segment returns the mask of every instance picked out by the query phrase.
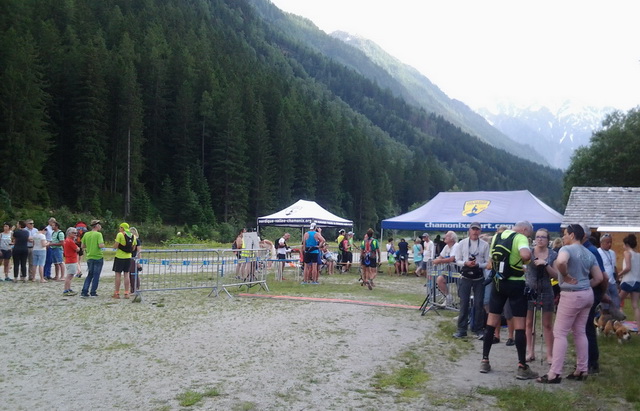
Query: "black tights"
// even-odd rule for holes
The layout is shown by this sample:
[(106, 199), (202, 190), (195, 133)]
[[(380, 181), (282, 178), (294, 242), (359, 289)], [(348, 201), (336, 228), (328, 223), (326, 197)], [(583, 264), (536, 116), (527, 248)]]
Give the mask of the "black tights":
[(27, 273), (27, 268), (28, 250), (26, 249), (23, 250), (14, 248), (12, 253), (14, 268), (14, 278), (17, 279), (18, 277), (19, 269), (21, 269), (21, 277), (26, 279)]

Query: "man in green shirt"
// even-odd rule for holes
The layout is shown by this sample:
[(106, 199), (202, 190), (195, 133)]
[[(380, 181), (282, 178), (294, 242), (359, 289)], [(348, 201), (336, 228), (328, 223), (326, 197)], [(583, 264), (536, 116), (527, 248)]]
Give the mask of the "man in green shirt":
[(102, 250), (105, 246), (103, 236), (101, 232), (101, 220), (92, 220), (90, 225), (92, 230), (84, 234), (81, 241), (82, 247), (85, 251), (88, 273), (83, 286), (81, 297), (97, 297), (97, 290), (102, 269), (104, 263)]

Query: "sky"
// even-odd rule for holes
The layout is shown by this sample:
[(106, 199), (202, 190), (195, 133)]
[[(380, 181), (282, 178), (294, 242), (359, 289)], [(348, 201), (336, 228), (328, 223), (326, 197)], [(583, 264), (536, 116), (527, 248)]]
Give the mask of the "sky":
[(359, 35), (375, 42), (391, 55), (419, 70), (450, 97), (460, 100), (473, 108), (490, 107), (506, 102), (522, 105), (538, 104), (553, 108), (568, 100), (580, 105), (615, 108), (624, 111), (640, 105), (640, 2), (634, 0), (419, 0), (270, 0), (280, 9), (309, 19), (327, 33), (340, 30)]

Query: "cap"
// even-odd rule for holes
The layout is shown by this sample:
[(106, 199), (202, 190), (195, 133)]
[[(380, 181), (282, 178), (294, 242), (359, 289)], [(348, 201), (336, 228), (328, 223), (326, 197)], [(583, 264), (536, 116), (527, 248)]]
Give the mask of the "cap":
[(125, 230), (129, 230), (129, 224), (125, 222), (124, 222), (120, 224), (120, 227), (124, 229)]
[(314, 222), (310, 224), (310, 229), (312, 230), (316, 228), (316, 223)]
[(349, 233), (348, 231), (348, 235), (354, 235), (354, 232), (350, 231)]
[(340, 229), (339, 232), (340, 233), (345, 233), (345, 230), (344, 229)]
[(430, 237), (430, 235), (429, 234), (425, 232), (426, 233), (423, 233), (421, 237)]
[(482, 228), (480, 223), (478, 222), (472, 222), (469, 226), (470, 229), (473, 228), (481, 229)]
[(98, 224), (101, 224), (101, 221), (99, 220), (92, 220), (90, 224), (92, 226), (94, 226)]

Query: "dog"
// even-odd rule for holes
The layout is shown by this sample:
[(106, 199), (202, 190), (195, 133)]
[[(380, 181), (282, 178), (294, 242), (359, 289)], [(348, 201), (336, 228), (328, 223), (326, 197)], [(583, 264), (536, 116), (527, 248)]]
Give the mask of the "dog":
[(618, 342), (621, 344), (625, 341), (629, 341), (631, 336), (626, 326), (624, 326), (622, 322), (618, 321), (614, 321), (613, 323), (613, 327), (615, 334), (618, 338)]
[(594, 318), (594, 326), (595, 324), (597, 334), (600, 335), (604, 333), (605, 327), (606, 326), (608, 322), (612, 320), (612, 316), (608, 314), (602, 314), (598, 317)]
[(614, 334), (615, 330), (614, 325), (617, 321), (610, 319), (605, 323), (602, 332), (604, 336), (608, 337)]

